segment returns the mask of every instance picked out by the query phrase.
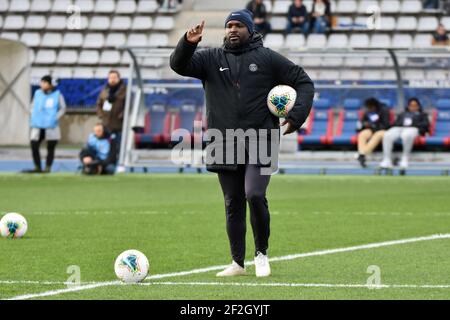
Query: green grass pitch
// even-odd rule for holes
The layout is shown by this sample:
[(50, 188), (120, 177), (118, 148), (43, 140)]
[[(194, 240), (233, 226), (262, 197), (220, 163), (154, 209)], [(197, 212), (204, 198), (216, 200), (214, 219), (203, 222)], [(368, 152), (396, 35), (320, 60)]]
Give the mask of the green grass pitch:
[[(209, 267), (230, 263), (222, 194), (215, 175), (120, 175), (113, 177), (85, 177), (63, 174), (35, 176), (7, 174), (0, 176), (0, 213), (19, 212), (27, 218), (30, 229), (23, 239), (0, 239), (0, 300), (26, 295), (34, 299), (450, 299), (450, 239), (440, 239), (319, 255), (271, 263), (273, 276), (263, 279), (255, 278), (253, 266), (249, 266), (247, 276), (230, 279), (215, 278), (215, 271), (148, 279), (143, 285), (103, 284), (116, 280), (113, 268), (115, 257), (126, 249), (138, 249), (149, 257), (151, 276)], [(271, 215), (271, 238), (269, 256), (274, 257), (440, 234), (450, 234), (450, 179), (443, 177), (375, 177), (277, 175), (272, 178), (268, 193)], [(64, 282), (70, 277), (66, 269), (72, 265), (80, 266), (81, 277), (83, 289), (69, 292)], [(382, 289), (365, 288), (369, 274), (367, 268), (374, 265), (379, 267)], [(251, 228), (248, 223), (247, 238), (247, 261), (252, 261), (253, 245)], [(39, 295), (53, 290), (63, 290), (53, 295)]]

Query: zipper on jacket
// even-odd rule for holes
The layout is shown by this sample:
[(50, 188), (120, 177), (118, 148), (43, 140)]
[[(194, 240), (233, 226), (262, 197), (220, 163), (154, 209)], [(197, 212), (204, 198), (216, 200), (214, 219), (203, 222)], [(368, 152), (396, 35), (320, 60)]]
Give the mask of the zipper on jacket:
[(237, 66), (236, 75), (236, 80), (235, 85), (237, 89), (237, 92), (239, 101), (239, 103), (241, 99), (240, 86), (240, 77), (241, 59), (242, 55), (237, 55), (236, 58), (236, 68)]

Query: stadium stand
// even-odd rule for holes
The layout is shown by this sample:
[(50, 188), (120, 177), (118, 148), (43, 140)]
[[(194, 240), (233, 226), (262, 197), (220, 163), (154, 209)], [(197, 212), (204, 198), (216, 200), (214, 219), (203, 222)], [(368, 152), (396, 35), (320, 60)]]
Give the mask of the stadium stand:
[(202, 113), (196, 105), (196, 101), (192, 99), (185, 99), (183, 100), (179, 100), (179, 102), (176, 102), (179, 108), (175, 114), (175, 118), (174, 129), (183, 129), (189, 131), (189, 136), (185, 137), (185, 139), (190, 139), (192, 142), (194, 138), (194, 125), (195, 125), (194, 121), (201, 121), (202, 117)]
[(335, 145), (352, 145), (356, 144), (357, 140), (357, 135), (356, 131), (357, 127), (357, 123), (361, 118), (362, 114), (361, 109), (362, 102), (358, 99), (345, 99), (343, 105), (343, 109), (339, 111), (336, 132), (335, 134), (329, 142)]
[[(92, 67), (95, 74), (95, 69), (107, 66), (118, 68), (124, 72), (129, 63), (126, 59), (117, 59), (117, 54), (111, 59), (111, 49), (117, 50), (120, 57), (124, 56), (124, 51), (118, 48), (123, 45), (138, 46), (146, 46), (150, 44), (157, 46), (168, 46), (168, 34), (174, 28), (174, 17), (178, 10), (164, 10), (160, 8), (156, 0), (100, 0), (96, 1), (86, 0), (38, 0), (1, 0), (0, 5), (0, 37), (9, 39), (20, 40), (29, 46), (33, 67), (40, 68), (32, 72), (34, 79), (38, 79), (40, 72), (47, 68), (48, 73), (60, 73), (58, 69), (62, 67), (72, 69), (70, 77), (81, 74), (76, 69), (87, 67)], [(71, 29), (68, 24), (73, 6), (79, 7), (82, 11), (81, 22), (81, 28)], [(67, 48), (74, 49), (68, 56)], [(90, 72), (84, 74), (90, 76)]]
[(138, 146), (143, 146), (152, 145), (150, 146), (167, 145), (170, 141), (170, 133), (173, 126), (172, 121), (174, 114), (171, 112), (167, 112), (166, 103), (168, 101), (161, 99), (151, 101), (151, 104), (149, 110), (145, 117), (145, 121), (144, 132), (135, 134), (135, 144)]
[[(71, 62), (71, 67), (86, 66), (84, 49), (96, 49), (97, 54), (92, 53), (93, 57), (102, 56), (102, 51), (119, 47), (124, 45), (139, 46), (149, 45), (164, 46), (169, 45), (168, 34), (174, 29), (176, 12), (170, 11), (159, 12), (157, 1), (150, 0), (102, 0), (50, 1), (3, 0), (0, 5), (3, 13), (0, 17), (1, 36), (12, 39), (19, 39), (27, 44), (33, 52), (32, 56), (37, 57), (40, 50), (51, 49), (56, 50), (56, 55), (66, 47), (77, 48), (78, 59)], [(330, 1), (334, 18), (333, 32), (329, 35), (310, 35), (306, 40), (299, 34), (284, 35), (287, 9), (291, 2), (284, 0), (264, 1), (270, 14), (274, 33), (266, 35), (266, 45), (277, 49), (282, 47), (297, 48), (305, 46), (309, 48), (342, 48), (348, 46), (356, 48), (368, 47), (377, 48), (399, 47), (404, 48), (414, 47), (419, 48), (431, 47), (431, 34), (440, 22), (449, 27), (450, 17), (443, 16), (441, 12), (433, 12), (423, 11), (420, 0), (360, 0), (340, 0)], [(67, 7), (72, 4), (83, 8), (82, 30), (67, 30)], [(382, 14), (381, 30), (371, 30), (366, 27), (367, 9), (378, 4)], [(111, 60), (95, 59), (86, 65), (99, 67), (112, 64), (116, 59)], [(50, 71), (59, 68), (59, 60), (55, 64), (47, 65)], [(119, 65), (114, 62), (114, 67), (126, 67), (126, 61), (120, 60)], [(303, 1), (310, 11), (312, 5), (312, 1)], [(33, 61), (34, 65), (43, 65), (43, 60)], [(305, 64), (305, 68), (317, 66), (312, 60), (312, 65)]]
[[(43, 1), (41, 5), (36, 1), (11, 1), (1, 1), (6, 14), (2, 28), (2, 36), (13, 39), (22, 39), (33, 51), (32, 56), (39, 56), (38, 52), (42, 49), (55, 49), (57, 56), (64, 47), (70, 46), (77, 49), (78, 59), (70, 62), (73, 68), (86, 65), (102, 67), (113, 64), (117, 59), (107, 60), (94, 58), (102, 55), (102, 51), (126, 44), (132, 46), (156, 45), (161, 46), (168, 45), (168, 35), (174, 28), (174, 15), (166, 12), (158, 15), (158, 4), (153, 0), (139, 1), (127, 0), (81, 1)], [(449, 25), (449, 18), (439, 13), (423, 13), (420, 0), (388, 1), (344, 0), (330, 1), (336, 22), (331, 35), (311, 35), (306, 41), (296, 34), (284, 36), (283, 32), (286, 24), (286, 14), (290, 0), (264, 1), (271, 16), (273, 28), (276, 34), (267, 34), (265, 44), (276, 49), (284, 47), (295, 48), (304, 46), (311, 48), (336, 48), (350, 46), (355, 48), (370, 47), (386, 48), (392, 46), (406, 48), (412, 46), (425, 48), (431, 46), (431, 34), (440, 22)], [(70, 3), (83, 8), (82, 29), (68, 35), (65, 25), (67, 21), (66, 10)], [(375, 5), (379, 5), (383, 16), (380, 30), (369, 30), (364, 26), (367, 19), (364, 15), (369, 7)], [(95, 61), (86, 63), (84, 49), (95, 49), (98, 53), (91, 53)], [(305, 67), (318, 67), (317, 60), (305, 60)], [(113, 66), (126, 68), (126, 59)], [(51, 71), (58, 68), (60, 64), (48, 65)], [(310, 11), (313, 1), (305, 1), (306, 6)], [(361, 75), (349, 73), (351, 81)], [(340, 23), (341, 18), (348, 28), (341, 28)], [(43, 60), (38, 60), (33, 63), (43, 65)], [(323, 61), (323, 66), (327, 66), (329, 61)], [(117, 14), (113, 17), (109, 14), (113, 12)], [(336, 62), (332, 61), (330, 66), (334, 66)]]
[(430, 136), (425, 137), (423, 143), (430, 146), (450, 146), (450, 99), (440, 99), (437, 103), (436, 108), (432, 114), (431, 130)]
[(315, 99), (313, 107), (310, 116), (307, 122), (305, 133), (298, 136), (298, 142), (300, 146), (307, 145), (325, 145), (329, 144), (332, 135), (334, 123), (334, 113), (332, 108), (328, 99)]

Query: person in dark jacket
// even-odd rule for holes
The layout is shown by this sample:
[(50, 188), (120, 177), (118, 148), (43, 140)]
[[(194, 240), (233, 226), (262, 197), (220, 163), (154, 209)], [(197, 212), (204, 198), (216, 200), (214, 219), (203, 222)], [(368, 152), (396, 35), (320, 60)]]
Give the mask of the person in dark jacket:
[(326, 33), (331, 27), (331, 8), (330, 4), (328, 0), (314, 0), (310, 16), (310, 28), (312, 33)]
[(86, 146), (80, 151), (80, 158), (83, 167), (82, 172), (89, 175), (100, 174), (114, 174), (117, 160), (117, 156), (116, 143), (113, 142), (114, 138), (113, 134), (109, 134), (102, 124), (99, 123), (94, 126), (94, 133), (90, 134)]
[(126, 96), (126, 92), (127, 90), (126, 85), (121, 78), (120, 73), (116, 70), (111, 70), (108, 75), (107, 83), (101, 92), (97, 100), (96, 108), (97, 110), (97, 114), (105, 128), (112, 134), (114, 134), (116, 144), (119, 150), (120, 145)]
[[(312, 104), (314, 93), (314, 85), (304, 70), (281, 55), (263, 46), (262, 36), (254, 30), (254, 25), (250, 12), (243, 10), (233, 12), (226, 18), (224, 45), (220, 48), (196, 50), (203, 34), (204, 22), (190, 29), (183, 35), (170, 59), (170, 67), (180, 75), (201, 79), (205, 90), (208, 128), (223, 133), (231, 131), (258, 129), (269, 137), (269, 132), (279, 135), (280, 120), (271, 114), (267, 106), (267, 94), (275, 86), (283, 83), (292, 87), (297, 91), (297, 98), (294, 106), (281, 125), (287, 126), (284, 134), (296, 132), (308, 117)], [(233, 145), (231, 152), (228, 147), (223, 149), (217, 148), (217, 152), (224, 151), (223, 158), (232, 159), (224, 164), (219, 161), (207, 163), (207, 169), (218, 174), (225, 201), (227, 229), (233, 261), (230, 266), (216, 276), (232, 276), (245, 274), (244, 261), (245, 256), (246, 202), (248, 202), (255, 243), (256, 276), (270, 276), (270, 268), (267, 256), (268, 243), (270, 230), (269, 223), (270, 219), (266, 192), (270, 179), (270, 174), (262, 174), (262, 168), (267, 165), (258, 156), (255, 162), (248, 160), (253, 157), (249, 151), (253, 145), (265, 144), (264, 135), (260, 135), (251, 143), (246, 140), (237, 142), (233, 137), (228, 137), (225, 133), (225, 139), (215, 135), (214, 144)], [(236, 149), (237, 144), (245, 146), (245, 162)], [(271, 153), (278, 153), (278, 144), (270, 149)]]
[(358, 160), (362, 167), (366, 167), (366, 156), (372, 153), (375, 148), (380, 144), (386, 131), (390, 127), (389, 116), (389, 110), (385, 107), (375, 98), (368, 98), (364, 104), (366, 109), (358, 126), (358, 140), (357, 144), (358, 150)]
[(403, 153), (399, 164), (402, 169), (406, 169), (408, 166), (408, 160), (413, 147), (414, 141), (417, 136), (426, 134), (429, 130), (429, 124), (428, 115), (424, 112), (420, 102), (417, 98), (410, 98), (406, 110), (398, 116), (392, 128), (389, 129), (385, 134), (383, 140), (383, 159), (379, 167), (389, 169), (393, 167), (392, 160), (392, 151), (395, 141), (400, 138), (402, 140), (403, 148)]
[(308, 13), (306, 8), (304, 4), (303, 5), (303, 0), (294, 0), (290, 6), (287, 14), (288, 20), (286, 31), (287, 34), (291, 33), (294, 29), (299, 28), (302, 33), (307, 34), (309, 26), (308, 23)]
[(250, 0), (245, 8), (253, 14), (253, 20), (255, 28), (255, 30), (263, 35), (268, 34), (271, 30), (271, 25), (267, 20), (267, 10), (265, 5), (262, 0)]

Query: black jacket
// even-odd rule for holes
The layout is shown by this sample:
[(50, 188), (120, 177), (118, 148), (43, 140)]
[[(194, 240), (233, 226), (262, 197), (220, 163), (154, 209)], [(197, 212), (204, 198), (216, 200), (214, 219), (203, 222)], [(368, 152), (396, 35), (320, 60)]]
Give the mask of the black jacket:
[[(425, 112), (421, 111), (416, 113), (412, 113), (408, 111), (405, 111), (397, 116), (394, 126), (401, 127), (417, 127), (419, 130), (419, 134), (421, 135), (425, 135), (429, 130), (429, 121), (428, 116)], [(405, 118), (411, 118), (412, 120), (411, 124), (405, 123)]]
[(374, 112), (378, 115), (378, 119), (374, 119), (372, 116), (372, 112), (366, 111), (363, 115), (361, 122), (362, 122), (362, 126), (360, 130), (369, 129), (370, 129), (374, 131), (385, 130), (389, 129), (390, 125), (390, 114), (388, 109), (383, 107), (377, 112)]
[(306, 22), (308, 14), (306, 7), (302, 4), (300, 8), (297, 7), (293, 4), (291, 4), (288, 11), (288, 15), (289, 21), (291, 21), (293, 17), (304, 17)]
[[(289, 113), (287, 118), (296, 128), (300, 128), (308, 116), (312, 105), (314, 93), (314, 84), (303, 69), (281, 55), (268, 48), (263, 47), (262, 36), (255, 32), (246, 44), (238, 49), (230, 49), (226, 47), (197, 50), (197, 45), (188, 42), (184, 34), (171, 56), (170, 63), (172, 69), (180, 75), (201, 79), (205, 92), (207, 113), (208, 128), (217, 129), (224, 133), (226, 129), (279, 129), (279, 119), (271, 114), (268, 109), (266, 100), (269, 92), (274, 86), (282, 84), (291, 85), (297, 92), (297, 98), (295, 106)], [(214, 171), (221, 166), (208, 166), (209, 171)], [(279, 150), (270, 150), (275, 153)]]

